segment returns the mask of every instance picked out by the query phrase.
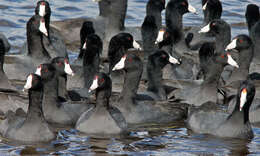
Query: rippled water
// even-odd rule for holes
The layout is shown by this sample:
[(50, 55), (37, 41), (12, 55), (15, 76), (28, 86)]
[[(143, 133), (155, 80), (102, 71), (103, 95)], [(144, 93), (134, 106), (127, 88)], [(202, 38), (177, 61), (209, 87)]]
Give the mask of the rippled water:
[[(0, 144), (0, 155), (41, 154), (46, 155), (50, 154), (55, 155), (92, 155), (96, 154), (101, 155), (209, 155), (215, 154), (218, 155), (260, 155), (260, 128), (254, 127), (255, 136), (253, 140), (246, 142), (235, 139), (221, 139), (206, 135), (190, 134), (182, 123), (178, 124), (173, 124), (169, 125), (143, 125), (146, 129), (133, 129), (130, 136), (123, 136), (100, 138), (96, 136), (88, 136), (81, 134), (74, 130), (63, 130), (57, 131), (57, 139), (49, 143), (36, 145), (25, 145), (16, 143), (2, 138)], [(0, 0), (0, 31), (4, 33), (8, 38), (12, 46), (11, 52), (15, 52), (23, 44), (26, 39), (26, 33), (25, 29), (27, 20), (34, 14), (34, 8), (36, 3), (31, 0)], [(51, 0), (52, 15), (51, 20), (61, 20), (69, 18), (86, 17), (93, 17), (97, 16), (98, 12), (97, 4), (89, 0)], [(222, 18), (232, 25), (232, 36), (242, 33), (247, 33), (244, 16), (246, 5), (251, 2), (260, 5), (260, 0), (222, 0), (223, 10)], [(127, 14), (126, 25), (131, 26), (140, 26), (145, 15), (145, 7), (147, 0), (128, 0), (128, 10)], [(199, 15), (187, 14), (184, 17), (184, 25), (196, 25), (202, 23), (202, 13), (200, 0), (192, 1), (189, 2), (198, 10)]]

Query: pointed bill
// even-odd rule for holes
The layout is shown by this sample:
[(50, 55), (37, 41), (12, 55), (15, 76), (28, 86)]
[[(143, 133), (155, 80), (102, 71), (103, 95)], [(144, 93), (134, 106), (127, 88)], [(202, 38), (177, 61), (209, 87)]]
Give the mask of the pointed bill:
[(242, 111), (243, 107), (246, 102), (247, 92), (246, 88), (244, 88), (241, 93), (240, 100), (240, 109), (239, 107), (240, 111)]
[(237, 39), (233, 39), (231, 42), (231, 43), (228, 44), (225, 50), (228, 51), (226, 50), (230, 50), (236, 48), (237, 44)]
[(39, 14), (42, 18), (43, 17), (47, 14), (46, 13), (45, 7), (46, 7), (44, 2), (42, 2), (39, 7)]
[(197, 14), (196, 10), (193, 6), (189, 4), (188, 7), (188, 11), (192, 13)]
[(37, 67), (35, 74), (39, 76), (41, 76), (41, 65)]
[(39, 30), (46, 36), (48, 36), (47, 30), (45, 26), (45, 22), (43, 18), (40, 22)]
[(82, 49), (86, 49), (86, 41), (83, 45)]
[(65, 65), (64, 69), (65, 73), (67, 73), (69, 75), (74, 76), (74, 72), (73, 72), (67, 59), (65, 59), (64, 64)]
[(173, 64), (180, 64), (179, 60), (173, 57), (169, 54), (169, 62)]
[(209, 24), (205, 26), (202, 28), (201, 29), (200, 31), (199, 29), (199, 33), (206, 33), (210, 31), (210, 22)]
[(206, 10), (208, 2), (207, 2), (203, 5), (202, 9), (205, 10)]
[(95, 76), (94, 80), (93, 80), (92, 84), (89, 89), (89, 93), (90, 92), (98, 88), (98, 76)]
[(139, 43), (135, 42), (137, 41), (135, 39), (133, 42), (133, 47), (136, 49), (141, 50), (142, 49)]
[(123, 69), (125, 66), (126, 55), (124, 55), (117, 64), (113, 67), (112, 71), (119, 70)]
[(236, 61), (232, 58), (230, 54), (227, 54), (228, 59), (227, 62), (229, 64), (232, 66), (237, 67), (235, 68), (239, 68), (239, 66)]
[(33, 75), (31, 73), (27, 78), (27, 80), (24, 86), (24, 87), (23, 91), (26, 90), (30, 89), (32, 86)]
[(162, 29), (158, 32), (157, 40), (156, 38), (155, 44), (157, 44), (162, 41), (163, 41), (163, 38), (165, 31), (166, 30)]

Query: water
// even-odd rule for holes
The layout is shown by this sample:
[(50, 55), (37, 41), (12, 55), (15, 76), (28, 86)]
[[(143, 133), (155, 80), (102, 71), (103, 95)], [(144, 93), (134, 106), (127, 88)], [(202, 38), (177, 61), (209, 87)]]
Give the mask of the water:
[[(145, 129), (141, 128), (137, 129), (133, 128), (129, 136), (121, 136), (107, 137), (89, 136), (80, 133), (73, 129), (57, 131), (57, 139), (51, 142), (43, 144), (31, 145), (19, 144), (10, 140), (2, 138), (0, 142), (0, 155), (21, 155), (26, 154), (59, 155), (96, 155), (138, 155), (142, 156), (149, 155), (235, 155), (260, 155), (260, 130), (257, 126), (253, 128), (255, 136), (253, 140), (249, 141), (245, 141), (234, 139), (221, 139), (210, 136), (204, 135), (193, 134), (188, 131), (182, 123), (174, 124), (169, 125), (143, 125)], [(11, 53), (16, 51), (23, 44), (26, 39), (26, 33), (25, 29), (27, 20), (34, 14), (34, 9), (36, 1), (32, 3), (32, 0), (0, 0), (0, 31), (6, 35), (12, 45)], [(51, 0), (52, 15), (51, 20), (61, 20), (69, 18), (86, 17), (96, 17), (98, 14), (97, 4), (89, 0)], [(247, 34), (247, 30), (244, 17), (245, 10), (248, 3), (255, 3), (260, 5), (259, 0), (226, 0), (222, 2), (224, 13), (223, 11), (222, 18), (232, 25), (232, 37), (242, 33)], [(140, 26), (145, 16), (145, 7), (147, 0), (129, 0), (128, 9), (126, 22), (126, 26)], [(201, 9), (200, 0), (190, 2), (198, 11), (199, 15), (187, 14), (184, 17), (184, 26), (190, 26), (200, 24), (203, 18)]]

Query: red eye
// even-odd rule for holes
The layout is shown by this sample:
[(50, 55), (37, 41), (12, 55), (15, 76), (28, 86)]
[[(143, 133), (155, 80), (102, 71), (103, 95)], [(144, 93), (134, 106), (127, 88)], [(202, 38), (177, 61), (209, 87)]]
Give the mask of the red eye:
[(222, 53), (221, 58), (225, 58), (224, 53), (223, 55)]
[(131, 39), (131, 37), (126, 38), (130, 41)]
[(99, 82), (99, 83), (103, 83), (104, 82), (104, 78), (102, 78)]
[(62, 62), (57, 62), (58, 66), (62, 66)]
[(45, 5), (45, 2), (41, 2), (41, 5)]
[(213, 26), (215, 26), (217, 24), (213, 22), (212, 25)]
[(134, 60), (131, 58), (129, 58), (128, 61), (131, 62)]
[(162, 58), (166, 58), (166, 55), (162, 55)]
[(243, 43), (243, 40), (241, 39), (237, 40), (240, 42), (238, 43)]
[(43, 71), (47, 73), (48, 71), (48, 69), (46, 69)]
[(188, 5), (184, 2), (180, 3), (184, 6)]

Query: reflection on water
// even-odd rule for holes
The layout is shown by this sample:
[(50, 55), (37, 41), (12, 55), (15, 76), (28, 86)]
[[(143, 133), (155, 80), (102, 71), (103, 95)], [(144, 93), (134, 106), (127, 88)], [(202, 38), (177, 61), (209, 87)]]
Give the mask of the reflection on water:
[[(56, 155), (92, 155), (96, 154), (101, 155), (190, 155), (206, 155), (210, 154), (229, 155), (235, 155), (260, 154), (260, 129), (256, 127), (253, 128), (255, 135), (254, 139), (250, 141), (246, 141), (234, 139), (221, 139), (210, 136), (204, 135), (193, 134), (186, 129), (184, 123), (173, 123), (170, 125), (142, 125), (142, 128), (132, 127), (130, 135), (125, 136), (101, 137), (82, 134), (73, 129), (67, 130), (57, 130), (57, 139), (51, 142), (43, 144), (31, 145), (20, 144), (1, 138), (0, 149), (0, 155), (25, 155), (29, 154)], [(34, 6), (36, 2), (32, 3), (32, 0), (0, 0), (0, 12), (1, 16), (0, 23), (0, 31), (6, 35), (13, 46), (11, 52), (15, 52), (23, 43), (26, 39), (25, 30), (27, 20), (34, 14)], [(92, 2), (92, 0), (58, 0), (56, 1), (50, 1), (52, 10), (52, 20), (61, 20), (69, 18), (86, 17), (93, 17), (97, 16), (98, 12), (97, 4)], [(244, 16), (245, 8), (248, 3), (259, 3), (259, 0), (227, 0), (222, 1), (224, 10), (222, 18), (232, 25), (232, 36), (242, 33), (247, 33)], [(145, 7), (147, 0), (129, 0), (128, 10), (127, 14), (126, 25), (131, 26), (140, 26), (145, 15)], [(202, 23), (202, 13), (200, 0), (194, 1), (189, 1), (198, 11), (199, 15), (187, 14), (184, 17), (184, 25), (196, 25)]]

